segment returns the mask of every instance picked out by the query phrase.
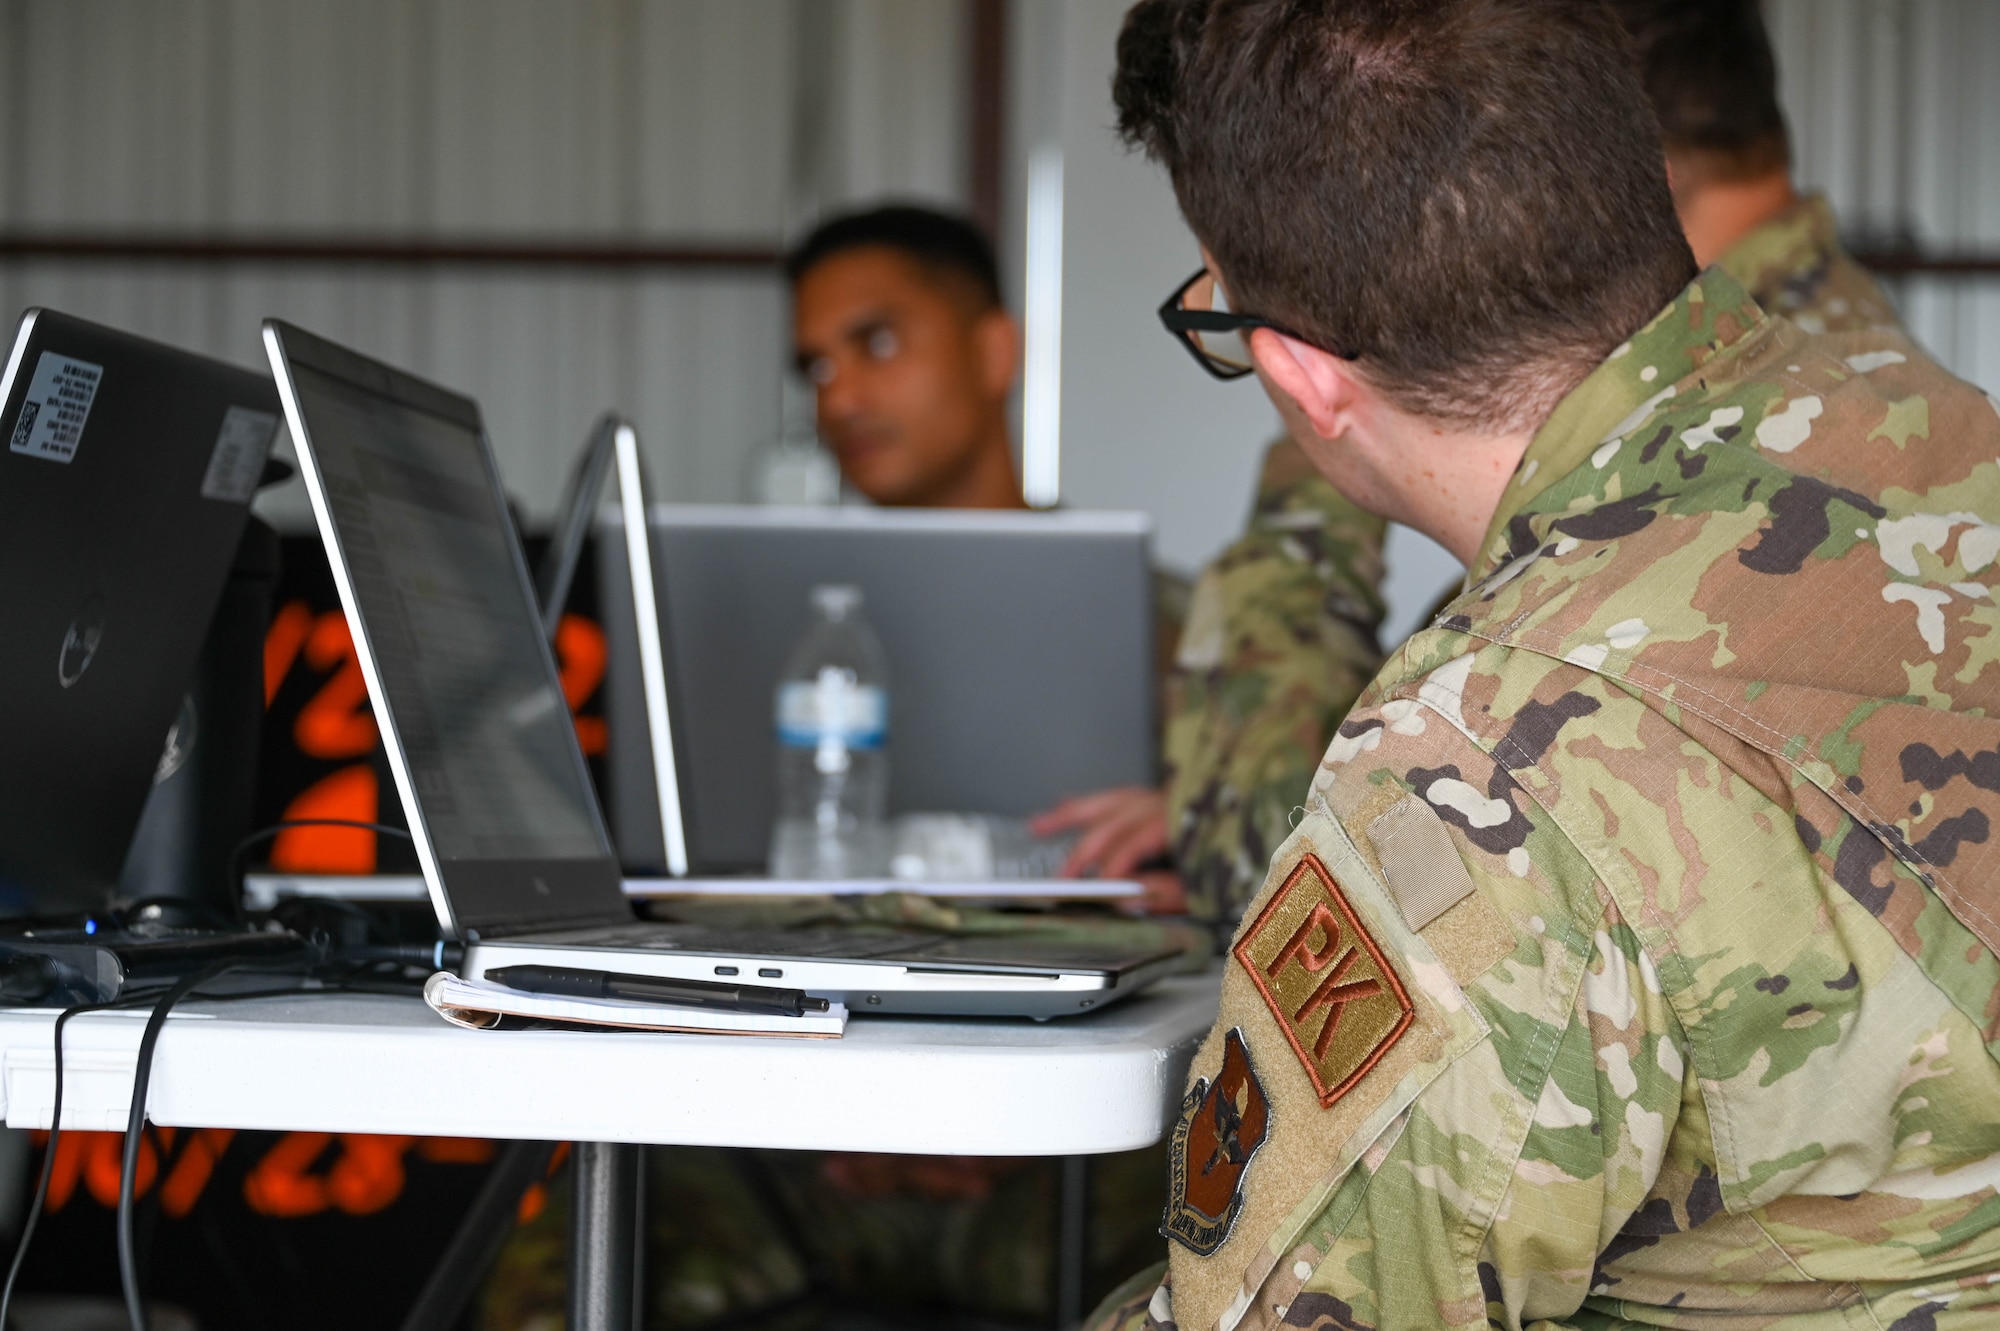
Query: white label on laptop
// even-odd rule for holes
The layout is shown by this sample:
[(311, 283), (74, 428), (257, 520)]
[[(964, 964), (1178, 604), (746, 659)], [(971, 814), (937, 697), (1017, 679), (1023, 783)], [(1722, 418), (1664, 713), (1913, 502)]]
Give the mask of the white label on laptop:
[(201, 487), (202, 497), (240, 503), (247, 502), (253, 497), (277, 428), (278, 418), (273, 414), (239, 406), (231, 406), (225, 414)]
[(41, 354), (10, 440), (10, 450), (67, 464), (73, 460), (102, 375), (102, 367), (47, 351)]

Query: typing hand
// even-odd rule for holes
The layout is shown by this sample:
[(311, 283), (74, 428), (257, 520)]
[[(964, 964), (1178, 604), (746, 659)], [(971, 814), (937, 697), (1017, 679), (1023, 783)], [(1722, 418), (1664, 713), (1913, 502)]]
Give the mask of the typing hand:
[(1178, 874), (1168, 870), (1136, 872), (1140, 865), (1164, 855), (1171, 847), (1164, 793), (1148, 787), (1121, 787), (1070, 798), (1030, 820), (1029, 829), (1036, 836), (1051, 836), (1072, 831), (1081, 833), (1060, 871), (1066, 877), (1134, 878), (1144, 886), (1143, 910), (1156, 914), (1177, 914), (1186, 912), (1186, 893)]
[(1164, 793), (1145, 787), (1120, 787), (1072, 797), (1030, 820), (1029, 827), (1035, 836), (1045, 837), (1073, 831), (1081, 833), (1060, 871), (1066, 877), (1090, 876), (1116, 878), (1129, 876), (1142, 864), (1166, 853), (1170, 846)]

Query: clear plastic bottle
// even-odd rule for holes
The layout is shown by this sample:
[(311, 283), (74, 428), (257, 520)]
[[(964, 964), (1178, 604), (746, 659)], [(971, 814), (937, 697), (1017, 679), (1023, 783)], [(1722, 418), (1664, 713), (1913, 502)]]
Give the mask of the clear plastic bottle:
[(770, 874), (781, 880), (881, 877), (888, 872), (890, 844), (886, 823), (888, 684), (885, 655), (861, 612), (862, 595), (858, 587), (823, 584), (811, 592), (813, 621), (791, 656), (775, 693), (779, 805), (771, 846)]

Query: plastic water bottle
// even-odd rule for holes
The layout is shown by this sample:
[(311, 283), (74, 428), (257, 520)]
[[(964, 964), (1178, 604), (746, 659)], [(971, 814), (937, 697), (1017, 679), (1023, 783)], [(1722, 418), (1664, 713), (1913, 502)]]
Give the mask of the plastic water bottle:
[(861, 590), (848, 585), (822, 585), (811, 591), (812, 622), (790, 659), (776, 690), (776, 715), (779, 807), (772, 840), (770, 872), (780, 880), (880, 877), (888, 871), (889, 837), (884, 817), (887, 793), (887, 668), (882, 648), (861, 613)]

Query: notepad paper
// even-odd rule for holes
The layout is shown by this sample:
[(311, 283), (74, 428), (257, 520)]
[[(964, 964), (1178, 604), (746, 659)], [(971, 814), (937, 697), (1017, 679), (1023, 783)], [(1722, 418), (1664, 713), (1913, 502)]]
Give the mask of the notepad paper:
[(424, 1000), (448, 1022), (471, 1029), (513, 1029), (544, 1022), (655, 1031), (798, 1038), (839, 1038), (844, 1032), (848, 1014), (845, 1005), (832, 1002), (825, 1013), (807, 1013), (797, 1017), (757, 1013), (745, 1013), (626, 1000), (585, 998), (529, 993), (482, 980), (468, 980), (442, 970), (425, 982)]

